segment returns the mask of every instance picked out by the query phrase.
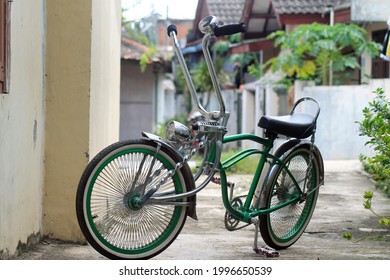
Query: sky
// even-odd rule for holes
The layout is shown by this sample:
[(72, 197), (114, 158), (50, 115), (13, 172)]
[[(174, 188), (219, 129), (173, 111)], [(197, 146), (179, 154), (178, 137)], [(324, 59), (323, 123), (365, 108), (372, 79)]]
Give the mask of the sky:
[(169, 18), (178, 19), (193, 19), (195, 16), (198, 0), (122, 0), (122, 8), (129, 10), (123, 14), (129, 20), (134, 20), (142, 18), (150, 14), (153, 10), (162, 15), (165, 19), (167, 12), (167, 6), (168, 8), (168, 14)]

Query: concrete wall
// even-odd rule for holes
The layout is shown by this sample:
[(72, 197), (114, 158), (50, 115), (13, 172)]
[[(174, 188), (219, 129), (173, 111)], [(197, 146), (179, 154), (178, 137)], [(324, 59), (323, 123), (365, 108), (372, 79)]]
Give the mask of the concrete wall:
[(90, 131), (89, 135), (90, 143), (90, 149), (89, 153), (90, 159), (106, 146), (118, 140), (119, 136), (120, 102), (120, 47), (121, 25), (121, 0), (112, 0), (108, 1), (104, 0), (92, 0), (92, 41), (91, 68), (91, 77), (90, 86), (91, 90), (90, 101)]
[[(364, 154), (368, 155), (372, 154), (372, 150), (368, 147), (364, 145), (368, 138), (359, 135), (358, 124), (354, 123), (363, 119), (362, 109), (367, 106), (369, 102), (376, 96), (372, 92), (380, 87), (385, 90), (386, 95), (390, 97), (390, 79), (379, 79), (377, 80), (371, 80), (369, 84), (356, 86), (335, 86), (331, 87), (325, 86), (313, 86), (307, 85), (303, 82), (297, 82), (295, 85), (295, 100), (305, 96), (310, 96), (315, 98), (321, 105), (321, 111), (318, 122), (316, 137), (316, 143), (322, 152), (324, 160), (353, 160), (358, 159), (359, 154)], [(299, 109), (302, 111), (311, 110), (307, 106), (303, 106)]]
[(68, 1), (52, 0), (46, 2), (47, 17), (46, 24), (46, 41), (47, 45), (46, 56), (46, 139), (45, 162), (46, 173), (43, 206), (43, 224), (44, 234), (50, 236), (61, 239), (81, 239), (81, 234), (75, 216), (75, 193), (83, 168), (89, 160), (89, 121), (90, 105), (89, 101), (91, 81), (91, 41), (92, 1), (82, 1), (72, 0)]
[(75, 194), (80, 177), (88, 161), (100, 149), (118, 139), (119, 107), (119, 90), (120, 0), (108, 1), (51, 0), (46, 2), (47, 17), (46, 26), (46, 40), (47, 44), (46, 59), (46, 98), (47, 102), (46, 111), (45, 189), (43, 203), (43, 226), (44, 234), (58, 239), (78, 241), (84, 240), (78, 225), (75, 212)]
[(353, 21), (371, 22), (380, 21), (387, 21), (389, 17), (389, 2), (386, 0), (373, 0), (369, 1), (363, 0), (352, 0), (351, 3), (351, 17)]
[(0, 258), (7, 258), (15, 254), (22, 244), (27, 244), (40, 236), (42, 221), (42, 193), (44, 172), (43, 167), (43, 160), (45, 119), (44, 114), (45, 101), (44, 80), (44, 38), (45, 34), (44, 27), (45, 11), (44, 0), (31, 1), (27, 0), (13, 1), (11, 11), (11, 66), (10, 89), (9, 94), (0, 94)]
[[(377, 88), (384, 88), (386, 95), (390, 97), (390, 79), (375, 79), (367, 81), (370, 82), (366, 85), (344, 86), (314, 86), (313, 82), (296, 81), (295, 86), (295, 101), (304, 96), (310, 96), (315, 98), (320, 103), (321, 111), (318, 121), (316, 137), (316, 144), (320, 149), (325, 160), (357, 160), (360, 154), (372, 155), (374, 151), (369, 147), (364, 145), (368, 138), (364, 136), (360, 136), (357, 121), (361, 121), (363, 117), (362, 111), (375, 96), (373, 93)], [(268, 115), (281, 115), (288, 114), (290, 109), (287, 110), (286, 105), (287, 96), (282, 96), (275, 93), (270, 86), (258, 82), (251, 85), (247, 85), (243, 92), (243, 115), (242, 132), (247, 133), (254, 133), (261, 136), (263, 135), (263, 130), (257, 127), (257, 122), (264, 113)], [(313, 112), (313, 103), (310, 102), (298, 107), (298, 111), (305, 112)], [(285, 141), (282, 137), (275, 142), (275, 149)], [(249, 143), (243, 143), (243, 147), (257, 147), (260, 145)]]

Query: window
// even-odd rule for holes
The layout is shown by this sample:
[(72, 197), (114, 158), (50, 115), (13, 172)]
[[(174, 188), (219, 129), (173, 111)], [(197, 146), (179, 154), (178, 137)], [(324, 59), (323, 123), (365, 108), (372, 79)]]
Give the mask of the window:
[[(373, 58), (372, 63), (372, 78), (388, 78), (390, 77), (389, 66), (389, 62), (386, 61), (381, 58), (377, 57), (378, 58)], [(376, 31), (372, 33), (372, 40), (378, 43), (383, 44), (383, 43), (387, 30), (379, 30), (381, 31)]]
[(0, 29), (0, 93), (9, 93), (10, 68), (10, 7), (12, 0), (0, 0), (0, 20), (1, 24)]

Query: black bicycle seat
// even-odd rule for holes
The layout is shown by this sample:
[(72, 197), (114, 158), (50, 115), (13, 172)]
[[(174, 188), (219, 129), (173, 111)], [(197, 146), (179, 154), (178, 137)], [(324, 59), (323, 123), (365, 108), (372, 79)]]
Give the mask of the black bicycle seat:
[(316, 118), (308, 114), (300, 113), (295, 113), (291, 115), (279, 116), (262, 116), (258, 124), (258, 126), (267, 130), (274, 133), (283, 135), (299, 139), (303, 139), (311, 136), (314, 131), (316, 124)]

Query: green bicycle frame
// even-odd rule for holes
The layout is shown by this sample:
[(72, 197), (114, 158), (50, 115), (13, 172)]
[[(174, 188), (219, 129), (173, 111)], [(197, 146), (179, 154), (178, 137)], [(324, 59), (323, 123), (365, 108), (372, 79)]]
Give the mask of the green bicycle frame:
[[(285, 170), (292, 180), (295, 186), (298, 186), (298, 184), (287, 167), (279, 158), (274, 156), (270, 152), (273, 147), (274, 141), (271, 139), (267, 139), (251, 134), (239, 134), (235, 135), (225, 136), (223, 139), (223, 143), (235, 142), (244, 140), (248, 140), (263, 145), (263, 149), (245, 149), (237, 153), (220, 163), (219, 167), (220, 171), (222, 198), (226, 210), (238, 219), (249, 224), (252, 218), (260, 215), (264, 215), (296, 202), (300, 198), (300, 194), (295, 196), (291, 199), (274, 207), (266, 209), (254, 209), (250, 206), (252, 201), (263, 170), (268, 159), (272, 159), (272, 164), (279, 164)], [(228, 185), (226, 173), (227, 169), (244, 159), (255, 154), (260, 154), (260, 158), (250, 187), (242, 209), (238, 209), (231, 206), (228, 195)], [(210, 150), (210, 159), (212, 159), (215, 152)]]

